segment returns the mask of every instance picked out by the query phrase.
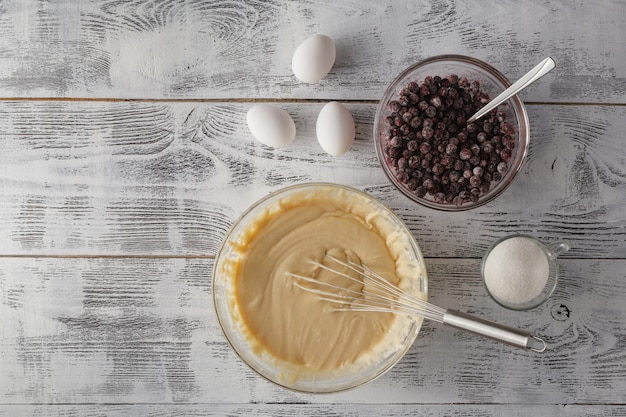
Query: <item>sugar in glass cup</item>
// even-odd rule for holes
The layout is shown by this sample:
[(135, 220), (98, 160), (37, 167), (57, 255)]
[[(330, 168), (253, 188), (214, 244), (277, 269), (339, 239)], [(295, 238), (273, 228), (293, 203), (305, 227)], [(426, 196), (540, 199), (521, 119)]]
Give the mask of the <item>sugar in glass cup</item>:
[(508, 309), (521, 311), (535, 308), (547, 301), (556, 288), (559, 276), (559, 266), (557, 257), (570, 249), (570, 245), (563, 241), (547, 244), (532, 236), (523, 234), (513, 234), (498, 240), (489, 247), (483, 257), (481, 267), (481, 275), (488, 293), (495, 302)]
[[(391, 183), (408, 198), (424, 206), (439, 210), (450, 211), (459, 211), (475, 208), (493, 200), (509, 186), (520, 169), (527, 153), (530, 138), (528, 117), (525, 106), (519, 97), (515, 96), (499, 106), (497, 111), (506, 115), (506, 120), (513, 128), (517, 142), (508, 164), (508, 168), (499, 181), (491, 181), (489, 190), (481, 193), (477, 201), (466, 201), (459, 205), (449, 202), (436, 201), (434, 196), (427, 194), (422, 198), (405, 182), (399, 179), (398, 169), (393, 160), (385, 150), (388, 138), (383, 137), (388, 128), (386, 118), (394, 113), (389, 104), (398, 100), (401, 91), (411, 82), (423, 82), (426, 77), (446, 77), (452, 74), (479, 82), (481, 91), (488, 93), (491, 100), (511, 85), (508, 79), (489, 64), (471, 57), (456, 55), (442, 55), (426, 59), (405, 69), (394, 79), (385, 92), (376, 110), (373, 135), (380, 164)], [(484, 121), (486, 116), (478, 121)]]

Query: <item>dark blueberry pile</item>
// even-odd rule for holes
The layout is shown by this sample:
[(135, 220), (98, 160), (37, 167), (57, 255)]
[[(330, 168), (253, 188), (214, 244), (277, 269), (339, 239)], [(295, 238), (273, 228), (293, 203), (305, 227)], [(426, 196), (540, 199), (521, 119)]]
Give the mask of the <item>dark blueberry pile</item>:
[(505, 114), (494, 110), (482, 118), (472, 123), (465, 122), (491, 99), (481, 88), (479, 82), (455, 75), (450, 75), (444, 79), (439, 76), (426, 77), (422, 83), (411, 82), (401, 90), (399, 97), (388, 104), (388, 115), (385, 120), (385, 128), (382, 132), (382, 143), (387, 164), (391, 167), (396, 179), (419, 198), (430, 195), (435, 202), (461, 205), (467, 202), (477, 202), (481, 196), (488, 192), (493, 182), (500, 181), (507, 171), (516, 143), (514, 127), (506, 121)]

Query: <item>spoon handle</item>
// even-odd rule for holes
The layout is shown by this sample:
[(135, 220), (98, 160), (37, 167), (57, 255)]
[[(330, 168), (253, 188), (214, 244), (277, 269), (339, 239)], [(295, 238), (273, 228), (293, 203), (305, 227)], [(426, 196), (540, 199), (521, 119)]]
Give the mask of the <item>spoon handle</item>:
[(541, 62), (513, 84), (492, 100), (466, 121), (470, 123), (482, 117), (502, 103), (538, 79), (552, 70), (556, 65), (552, 58), (548, 57)]

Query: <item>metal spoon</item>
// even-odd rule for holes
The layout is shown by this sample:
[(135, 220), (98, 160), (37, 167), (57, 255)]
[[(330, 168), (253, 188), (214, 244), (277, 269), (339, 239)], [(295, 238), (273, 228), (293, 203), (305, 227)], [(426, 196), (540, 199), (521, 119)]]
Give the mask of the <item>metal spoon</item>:
[(492, 100), (466, 121), (470, 123), (482, 117), (520, 91), (538, 79), (552, 70), (556, 65), (552, 58), (548, 57), (541, 62), (513, 84)]

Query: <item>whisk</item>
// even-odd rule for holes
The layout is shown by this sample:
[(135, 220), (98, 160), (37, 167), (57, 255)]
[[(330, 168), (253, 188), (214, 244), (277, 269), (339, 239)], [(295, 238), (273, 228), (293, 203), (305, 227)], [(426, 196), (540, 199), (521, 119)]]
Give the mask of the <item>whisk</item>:
[[(359, 278), (355, 277), (316, 261), (310, 261), (313, 265), (349, 280), (370, 288), (370, 290), (355, 290), (342, 286), (301, 275), (289, 273), (290, 276), (296, 279), (294, 285), (308, 292), (316, 294), (322, 299), (337, 304), (336, 311), (387, 312), (421, 317), (474, 333), (516, 347), (530, 350), (536, 352), (543, 352), (547, 348), (544, 340), (522, 330), (479, 318), (469, 314), (450, 309), (445, 309), (435, 305), (406, 292), (366, 266), (358, 264), (350, 260), (343, 261), (326, 253), (326, 258), (356, 273)], [(301, 283), (306, 282), (314, 286), (306, 286)]]

